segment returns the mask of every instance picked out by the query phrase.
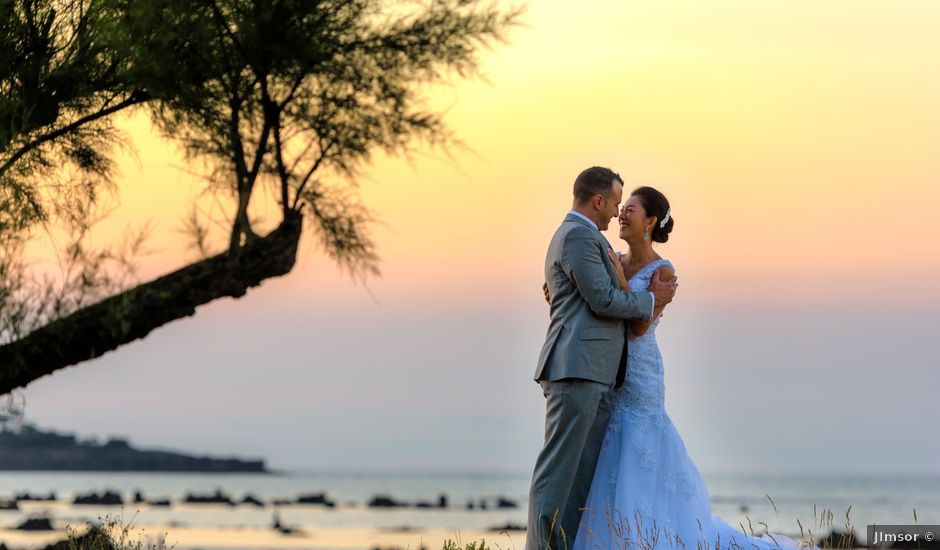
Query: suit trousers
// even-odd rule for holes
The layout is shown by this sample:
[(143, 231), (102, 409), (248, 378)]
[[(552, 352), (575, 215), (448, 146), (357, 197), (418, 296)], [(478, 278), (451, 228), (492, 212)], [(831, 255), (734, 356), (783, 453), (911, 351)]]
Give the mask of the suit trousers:
[(530, 487), (526, 550), (564, 550), (573, 546), (584, 505), (587, 499), (603, 439), (610, 417), (613, 394), (611, 385), (584, 379), (569, 378), (556, 381), (539, 380), (546, 402), (546, 420), (544, 445), (537, 459)]

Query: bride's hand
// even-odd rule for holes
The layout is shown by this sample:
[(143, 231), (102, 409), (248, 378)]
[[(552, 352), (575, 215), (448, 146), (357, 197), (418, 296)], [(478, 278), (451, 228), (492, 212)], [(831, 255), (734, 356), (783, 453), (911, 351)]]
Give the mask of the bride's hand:
[(551, 301), (548, 284), (545, 281), (542, 288), (545, 300), (549, 305), (551, 305)]
[(612, 263), (621, 288), (621, 289), (629, 292), (630, 288), (621, 263), (620, 259), (612, 249), (608, 250), (608, 255)]

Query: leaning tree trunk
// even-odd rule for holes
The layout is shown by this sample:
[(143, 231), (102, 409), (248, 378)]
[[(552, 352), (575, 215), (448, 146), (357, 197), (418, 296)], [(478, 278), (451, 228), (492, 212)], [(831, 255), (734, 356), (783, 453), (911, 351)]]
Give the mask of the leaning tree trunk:
[(227, 252), (198, 262), (53, 321), (21, 338), (0, 347), (0, 395), (55, 371), (100, 356), (125, 344), (144, 337), (156, 328), (177, 319), (194, 315), (196, 307), (223, 297), (242, 297), (250, 287), (258, 286), (263, 280), (289, 273), (294, 266), (301, 230), (302, 218), (299, 212), (289, 211), (288, 216), (273, 232), (263, 238), (251, 240), (235, 254)]

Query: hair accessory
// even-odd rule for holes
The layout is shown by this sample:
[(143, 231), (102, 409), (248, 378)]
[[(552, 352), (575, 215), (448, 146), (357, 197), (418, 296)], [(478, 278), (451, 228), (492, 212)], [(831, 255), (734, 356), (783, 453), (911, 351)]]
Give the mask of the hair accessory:
[(667, 222), (669, 221), (671, 212), (671, 208), (666, 210), (668, 211), (667, 212), (664, 217), (660, 224), (660, 228), (664, 228)]

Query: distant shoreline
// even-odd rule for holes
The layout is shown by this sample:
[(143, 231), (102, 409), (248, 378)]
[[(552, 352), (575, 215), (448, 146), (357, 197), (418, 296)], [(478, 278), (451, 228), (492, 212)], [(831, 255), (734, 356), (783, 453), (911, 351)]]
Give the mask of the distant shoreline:
[(32, 425), (24, 425), (19, 431), (0, 431), (0, 471), (17, 471), (108, 472), (152, 472), (237, 473), (268, 473), (264, 459), (248, 460), (230, 457), (218, 458), (203, 455), (199, 456), (166, 450), (147, 450), (134, 448), (127, 439), (114, 437), (101, 444), (94, 439), (79, 441), (74, 434), (42, 430)]

